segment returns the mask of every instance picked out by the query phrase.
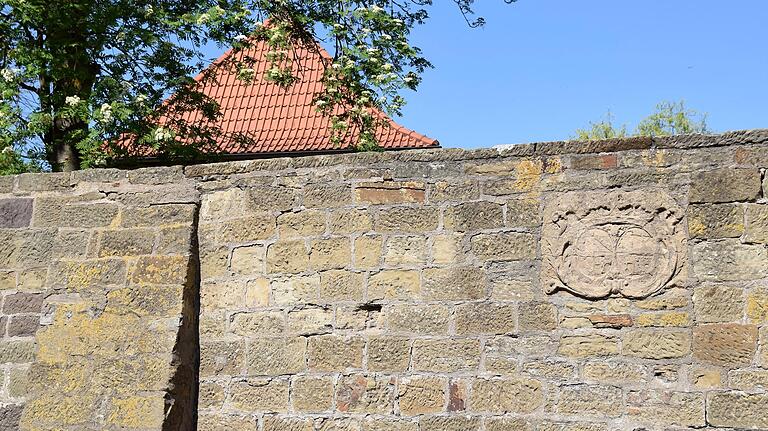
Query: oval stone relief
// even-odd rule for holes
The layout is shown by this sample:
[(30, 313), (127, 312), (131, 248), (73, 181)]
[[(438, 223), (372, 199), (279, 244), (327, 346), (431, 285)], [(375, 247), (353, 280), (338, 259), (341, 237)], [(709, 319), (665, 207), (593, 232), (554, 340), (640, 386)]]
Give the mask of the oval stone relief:
[(622, 296), (630, 298), (644, 298), (658, 291), (681, 276), (686, 257), (686, 237), (682, 223), (684, 213), (669, 195), (659, 190), (643, 190), (628, 192), (575, 192), (565, 194), (545, 207), (542, 235), (542, 280), (548, 293), (562, 289), (587, 298), (602, 298), (610, 296)]

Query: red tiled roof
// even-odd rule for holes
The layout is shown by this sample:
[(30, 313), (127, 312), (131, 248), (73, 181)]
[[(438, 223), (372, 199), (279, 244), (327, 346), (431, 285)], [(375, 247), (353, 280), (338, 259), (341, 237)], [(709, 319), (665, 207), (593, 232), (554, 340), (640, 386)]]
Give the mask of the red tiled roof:
[[(322, 56), (329, 56), (324, 50), (313, 51), (300, 47), (296, 48), (297, 66), (295, 71), (298, 81), (286, 88), (267, 80), (264, 76), (269, 64), (265, 56), (269, 49), (265, 42), (256, 42), (250, 47), (235, 53), (231, 48), (213, 63), (215, 79), (202, 80), (203, 72), (195, 78), (202, 86), (201, 91), (219, 103), (221, 114), (213, 124), (221, 127), (223, 134), (217, 138), (218, 151), (228, 154), (248, 154), (294, 152), (319, 152), (350, 149), (354, 142), (355, 130), (351, 131), (339, 145), (331, 141), (331, 120), (316, 110), (313, 99), (323, 88), (322, 82), (323, 70)], [(383, 113), (377, 111), (376, 115), (383, 119), (389, 125), (378, 127), (376, 134), (379, 146), (385, 149), (428, 148), (439, 147), (439, 142), (397, 124)], [(254, 78), (250, 83), (238, 78), (233, 66), (222, 66), (231, 55), (237, 55), (239, 61), (248, 56), (255, 59), (264, 59), (253, 64)], [(199, 111), (182, 113), (183, 120), (190, 124), (201, 121), (202, 115)], [(236, 134), (242, 134), (247, 139), (233, 139)]]

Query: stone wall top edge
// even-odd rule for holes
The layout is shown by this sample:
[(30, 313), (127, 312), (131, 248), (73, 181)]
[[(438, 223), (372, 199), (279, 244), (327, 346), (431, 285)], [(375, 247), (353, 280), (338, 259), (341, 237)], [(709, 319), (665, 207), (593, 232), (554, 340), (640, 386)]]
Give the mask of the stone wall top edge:
[(37, 173), (0, 177), (0, 193), (73, 190), (78, 184), (122, 182), (138, 185), (155, 186), (166, 184), (175, 184), (207, 176), (228, 175), (257, 172), (271, 172), (292, 169), (307, 169), (345, 165), (364, 166), (386, 163), (410, 162), (431, 163), (480, 160), (508, 157), (521, 157), (616, 152), (657, 148), (662, 149), (691, 149), (752, 144), (768, 144), (768, 129), (752, 129), (708, 135), (696, 134), (659, 137), (635, 137), (590, 141), (556, 141), (520, 144), (505, 144), (487, 148), (469, 150), (452, 148), (340, 154), (270, 158), (180, 166), (142, 168), (133, 170), (122, 170), (113, 168), (84, 170), (71, 173)]

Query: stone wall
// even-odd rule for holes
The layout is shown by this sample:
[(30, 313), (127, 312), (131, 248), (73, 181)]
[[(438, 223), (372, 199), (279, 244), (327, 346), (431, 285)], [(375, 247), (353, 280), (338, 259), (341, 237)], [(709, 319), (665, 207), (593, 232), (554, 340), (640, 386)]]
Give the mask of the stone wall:
[[(4, 374), (2, 421), (20, 420), (26, 429), (174, 429), (290, 431), (411, 431), (768, 429), (768, 130), (705, 136), (518, 145), (489, 150), (431, 150), (260, 160), (132, 171), (86, 171), (67, 176), (49, 174), (0, 179), (3, 246), (1, 256), (3, 298), (1, 324), (7, 327), (0, 352)], [(33, 342), (34, 321), (43, 316)]]

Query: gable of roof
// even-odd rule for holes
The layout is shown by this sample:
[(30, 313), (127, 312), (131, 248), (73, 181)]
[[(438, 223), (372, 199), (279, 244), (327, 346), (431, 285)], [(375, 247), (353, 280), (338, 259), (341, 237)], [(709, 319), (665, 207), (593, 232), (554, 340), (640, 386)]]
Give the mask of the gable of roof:
[[(265, 55), (270, 50), (266, 42), (259, 41), (246, 48), (236, 52), (232, 49), (228, 50), (207, 69), (195, 78), (199, 86), (198, 90), (218, 103), (221, 115), (214, 121), (205, 120), (200, 111), (183, 111), (180, 119), (187, 123), (204, 122), (221, 130), (221, 136), (216, 137), (216, 152), (231, 155), (264, 155), (291, 152), (309, 153), (353, 150), (356, 137), (355, 130), (351, 130), (339, 144), (332, 141), (331, 119), (319, 112), (313, 102), (316, 95), (323, 91), (322, 79), (324, 68), (322, 56), (329, 56), (322, 48), (313, 51), (301, 46), (295, 49), (298, 81), (286, 88), (265, 78), (265, 72), (270, 65)], [(375, 111), (375, 115), (382, 119), (384, 124), (377, 129), (375, 134), (380, 147), (386, 150), (440, 147), (438, 141), (399, 125), (380, 111)], [(232, 55), (236, 61), (242, 61), (246, 56), (257, 60), (253, 66), (254, 76), (250, 82), (237, 78), (237, 71), (229, 65)], [(214, 75), (203, 79), (205, 72)]]

